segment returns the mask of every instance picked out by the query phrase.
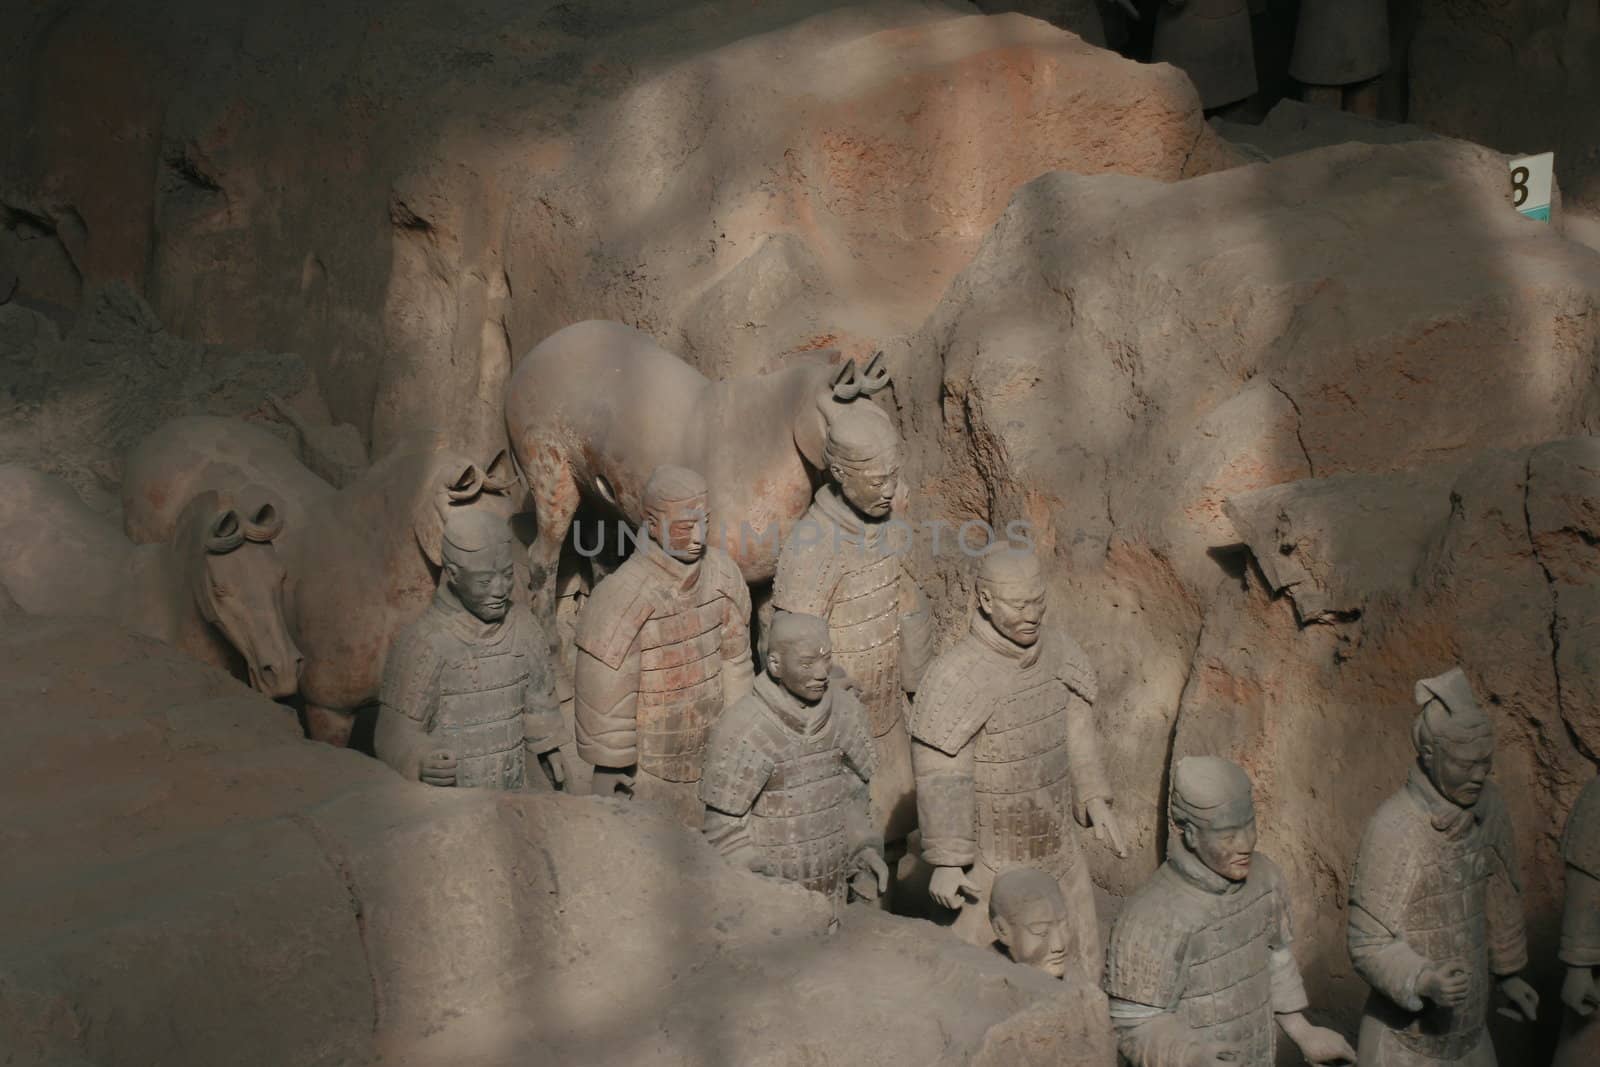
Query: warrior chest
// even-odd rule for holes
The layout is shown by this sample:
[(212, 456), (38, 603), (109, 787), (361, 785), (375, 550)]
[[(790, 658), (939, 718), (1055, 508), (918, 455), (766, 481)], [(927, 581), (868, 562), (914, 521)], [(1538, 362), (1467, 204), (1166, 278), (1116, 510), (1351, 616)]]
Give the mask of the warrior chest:
[(1492, 857), (1484, 834), (1476, 827), (1454, 841), (1439, 833), (1429, 834), (1422, 849), (1423, 856), (1406, 898), (1405, 913), (1407, 930), (1428, 939), (1444, 939), (1457, 951), (1484, 940), (1478, 928), (1483, 924)]
[(532, 666), (528, 655), (509, 636), (493, 645), (483, 647), (461, 644), (451, 650), (442, 667), (439, 679), (439, 724), (448, 727), (465, 727), (500, 721), (521, 714), (525, 700), (525, 693)]
[(1179, 1012), (1190, 1027), (1205, 1033), (1208, 1039), (1235, 1045), (1243, 1050), (1242, 1063), (1272, 1064), (1274, 1056), (1276, 1026), (1271, 1008), (1271, 937), (1277, 921), (1277, 900), (1269, 887), (1247, 883), (1238, 893), (1219, 896), (1206, 903), (1207, 914), (1188, 940), (1184, 961), (1184, 980)]
[(640, 631), (641, 690), (647, 692), (677, 691), (716, 678), (720, 674), (724, 599), (718, 594), (702, 594), (680, 598), (661, 595), (656, 597), (655, 609)]
[(836, 654), (863, 651), (887, 643), (899, 635), (899, 587), (900, 561), (896, 556), (846, 542), (837, 546), (839, 573), (830, 607), (829, 622)]
[(1036, 667), (1015, 673), (1007, 690), (994, 698), (994, 710), (976, 738), (975, 757), (981, 763), (1007, 763), (1059, 750), (1064, 761), (1066, 756), (1067, 734), (1067, 710), (1072, 694), (1065, 684), (1051, 672)]

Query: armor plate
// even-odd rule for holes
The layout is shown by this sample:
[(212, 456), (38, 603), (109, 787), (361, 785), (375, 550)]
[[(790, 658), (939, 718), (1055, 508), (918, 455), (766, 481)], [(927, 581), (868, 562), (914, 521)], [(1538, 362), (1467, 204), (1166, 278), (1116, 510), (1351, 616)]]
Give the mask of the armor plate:
[(528, 655), (516, 640), (517, 622), (506, 628), (499, 642), (485, 646), (469, 644), (444, 631), (434, 636), (443, 660), (438, 682), (438, 703), (433, 732), (441, 744), (457, 756), (457, 786), (467, 787), (516, 789), (524, 783), (524, 701), (531, 670)]
[(723, 598), (712, 589), (713, 596), (691, 604), (675, 598), (662, 604), (640, 630), (640, 677), (637, 709), (638, 767), (642, 771), (670, 781), (691, 782), (700, 778), (707, 731), (724, 707), (721, 669)]
[(1022, 671), (1022, 684), (999, 697), (976, 740), (974, 785), (977, 807), (977, 833), (980, 853), (997, 872), (1016, 866), (1039, 866), (1059, 876), (1076, 860), (1079, 843), (1068, 825), (1071, 808), (1066, 709), (1071, 694), (1053, 674), (1035, 668)]

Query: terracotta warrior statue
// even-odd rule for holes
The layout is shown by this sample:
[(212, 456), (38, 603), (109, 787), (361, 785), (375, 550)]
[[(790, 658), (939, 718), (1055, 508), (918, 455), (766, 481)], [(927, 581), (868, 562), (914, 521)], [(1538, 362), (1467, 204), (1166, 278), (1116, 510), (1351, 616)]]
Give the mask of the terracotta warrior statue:
[(916, 815), (909, 747), (904, 721), (904, 705), (931, 657), (934, 637), (930, 614), (891, 537), (893, 504), (900, 487), (901, 440), (887, 414), (874, 404), (861, 401), (841, 407), (829, 420), (823, 451), (829, 481), (817, 491), (811, 508), (789, 534), (780, 553), (771, 596), (771, 608), (827, 619), (834, 660), (857, 690), (867, 710), (878, 763), (871, 783), (873, 816), (888, 842), (898, 842), (911, 831)]
[(1455, 669), (1417, 683), (1414, 696), (1421, 709), (1411, 729), (1417, 760), (1404, 787), (1381, 805), (1363, 835), (1350, 895), (1348, 941), (1355, 969), (1372, 987), (1360, 1030), (1360, 1063), (1393, 1067), (1491, 1067), (1497, 1060), (1485, 1025), (1495, 983), (1525, 1019), (1534, 1020), (1539, 997), (1518, 974), (1527, 959), (1519, 883), (1508, 812), (1488, 777), (1495, 745), (1492, 725), (1479, 705), (1463, 671)]
[(1237, 765), (1214, 756), (1179, 759), (1172, 772), (1169, 807), (1174, 831), (1164, 864), (1129, 900), (1113, 927), (1104, 978), (1121, 1055), (1134, 1067), (1273, 1067), (1280, 1025), (1310, 1064), (1351, 1064), (1356, 1053), (1338, 1032), (1312, 1025), (1302, 1014), (1309, 1005), (1291, 947), (1290, 909), (1282, 874), (1266, 856), (1255, 852), (1257, 833), (1250, 778)]
[(997, 945), (1016, 963), (1041, 970), (1056, 978), (1064, 977), (1068, 963), (1068, 950), (1071, 940), (1070, 917), (1058, 883), (1054, 877), (1034, 868), (1016, 867), (999, 874), (990, 892), (989, 917)]
[(380, 712), (374, 740), (375, 754), (408, 778), (432, 785), (504, 789), (561, 787), (566, 778), (559, 747), (563, 731), (546, 638), (528, 612), (510, 612), (514, 541), (507, 520), (485, 511), (465, 509), (450, 513), (442, 528), (442, 567), (435, 598), (421, 616), (398, 633), (387, 659), (380, 690)]
[(1258, 91), (1251, 22), (1252, 0), (1163, 0), (1156, 16), (1151, 62), (1172, 64), (1187, 73), (1197, 88), (1203, 109), (1209, 112), (1245, 101)]
[(834, 673), (827, 622), (815, 616), (779, 613), (771, 623), (765, 673), (756, 679), (752, 692), (728, 708), (711, 729), (699, 793), (705, 805), (703, 831), (723, 854), (757, 872), (799, 883), (842, 903), (849, 878), (871, 899), (887, 888), (888, 870), (881, 854), (882, 840), (870, 823), (867, 787), (876, 759), (864, 707)]
[(1304, 102), (1376, 117), (1378, 112), (1378, 79), (1390, 65), (1389, 0), (1301, 0), (1289, 72), (1290, 76), (1304, 85)]
[(1565, 865), (1565, 905), (1558, 958), (1566, 969), (1561, 998), (1568, 1010), (1553, 1067), (1589, 1067), (1600, 1062), (1600, 1026), (1595, 1019), (1595, 1008), (1600, 1005), (1600, 901), (1600, 778), (1593, 779), (1581, 792), (1569, 818), (1563, 842)]
[(667, 805), (683, 824), (698, 829), (705, 813), (698, 794), (707, 734), (726, 707), (750, 692), (753, 676), (749, 629), (751, 602), (743, 578), (727, 552), (707, 545), (707, 485), (697, 473), (680, 467), (660, 466), (652, 473), (643, 490), (644, 531), (634, 552), (618, 569), (599, 582), (577, 617), (574, 683), (576, 744), (581, 757), (595, 767), (593, 792), (601, 796), (620, 792)]
[(1034, 553), (1001, 543), (979, 559), (975, 608), (967, 634), (928, 667), (912, 716), (911, 730), (923, 861), (933, 866), (928, 895), (943, 908), (957, 910), (954, 929), (972, 944), (988, 945), (996, 938), (988, 917), (987, 898), (996, 875), (1014, 866), (1037, 867), (1057, 879), (1072, 916), (1072, 957), (1090, 982), (1100, 971), (1102, 955), (1091, 884), (1073, 824), (1074, 816), (1123, 857), (1127, 853), (1114, 817), (1093, 717), (1096, 677), (1082, 649), (1060, 627), (1043, 627), (1046, 583)]

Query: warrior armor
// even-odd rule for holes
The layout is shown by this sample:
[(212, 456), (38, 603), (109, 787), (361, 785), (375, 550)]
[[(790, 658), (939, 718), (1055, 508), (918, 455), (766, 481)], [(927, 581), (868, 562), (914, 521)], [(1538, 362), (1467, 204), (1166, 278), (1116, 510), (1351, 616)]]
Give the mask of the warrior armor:
[[(1592, 974), (1600, 964), (1600, 778), (1595, 778), (1580, 793), (1567, 823), (1562, 846), (1566, 867), (1565, 905), (1558, 958), (1567, 968), (1589, 968)], [(1579, 1019), (1569, 1013), (1553, 1067), (1583, 1067), (1600, 1061), (1600, 1029), (1595, 1023)]]
[(1158, 14), (1152, 51), (1152, 62), (1172, 64), (1187, 73), (1196, 86), (1204, 109), (1218, 108), (1252, 96), (1257, 88), (1250, 15), (1247, 0), (1190, 0), (1178, 7), (1164, 2)]
[(747, 587), (730, 556), (711, 547), (697, 564), (683, 564), (651, 542), (644, 544), (612, 574), (598, 584), (579, 617), (575, 643), (579, 651), (575, 682), (576, 737), (579, 756), (595, 766), (613, 768), (637, 764), (639, 773), (672, 782), (693, 783), (700, 779), (707, 733), (728, 702), (748, 692), (753, 675), (748, 629), (751, 606)]
[[(1361, 1031), (1361, 1062), (1387, 1065), (1494, 1064), (1485, 1028), (1493, 975), (1515, 974), (1527, 961), (1509, 817), (1497, 790), (1487, 783), (1475, 806), (1462, 809), (1441, 796), (1420, 768), (1414, 768), (1405, 787), (1383, 804), (1368, 825), (1361, 844), (1350, 897), (1349, 947), (1356, 970), (1372, 987)], [(1472, 978), (1465, 1003), (1448, 1009), (1420, 998), (1416, 986), (1427, 965), (1459, 962), (1468, 968)]]
[(902, 691), (916, 691), (918, 678), (931, 653), (932, 629), (919, 592), (887, 540), (890, 529), (887, 523), (864, 523), (833, 485), (818, 490), (813, 505), (785, 543), (774, 578), (772, 604), (776, 610), (815, 615), (828, 621), (834, 662), (845, 671), (867, 708), (873, 737), (882, 738), (902, 720)]
[(831, 896), (842, 894), (850, 858), (864, 846), (879, 844), (866, 827), (866, 786), (872, 775), (874, 757), (864, 709), (848, 689), (836, 685), (816, 708), (804, 706), (766, 674), (756, 680), (753, 692), (729, 708), (712, 729), (699, 793), (707, 808), (704, 830), (727, 856), (753, 851), (753, 868)]
[(1305, 84), (1323, 86), (1355, 85), (1376, 78), (1389, 68), (1390, 60), (1390, 41), (1387, 0), (1302, 0), (1298, 19), (1289, 71), (1291, 77)]
[[(485, 623), (436, 599), (422, 616), (398, 634), (388, 654), (381, 691), (380, 731), (374, 743), (377, 755), (412, 778), (426, 746), (448, 751), (457, 758), (457, 787), (516, 789), (525, 783), (525, 748), (535, 754), (557, 749), (562, 728), (545, 641), (532, 617), (516, 611), (497, 623)], [(410, 738), (402, 731), (404, 723), (414, 724)]]
[(1247, 880), (1235, 884), (1212, 871), (1179, 840), (1173, 843), (1170, 858), (1128, 902), (1113, 928), (1105, 966), (1104, 989), (1111, 998), (1122, 1054), (1135, 1067), (1180, 1067), (1192, 1047), (1213, 1042), (1241, 1050), (1241, 1064), (1268, 1067), (1275, 1062), (1277, 1014), (1299, 1012), (1308, 1005), (1303, 986), (1289, 949), (1292, 939), (1287, 898), (1280, 871), (1263, 854), (1255, 853)]

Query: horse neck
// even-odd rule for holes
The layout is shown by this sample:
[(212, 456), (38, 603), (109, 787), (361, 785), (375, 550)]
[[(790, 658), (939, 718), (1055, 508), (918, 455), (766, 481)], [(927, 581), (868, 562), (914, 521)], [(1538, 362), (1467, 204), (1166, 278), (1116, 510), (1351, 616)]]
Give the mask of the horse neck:
[[(764, 374), (716, 381), (711, 384), (712, 403), (717, 407), (721, 425), (739, 425), (759, 428), (762, 432), (751, 433), (740, 445), (749, 446), (781, 441), (784, 452), (793, 452), (793, 428), (796, 418), (812, 403), (819, 390), (825, 387), (832, 368), (824, 364), (807, 363)], [(769, 433), (764, 428), (782, 426), (782, 434)]]

